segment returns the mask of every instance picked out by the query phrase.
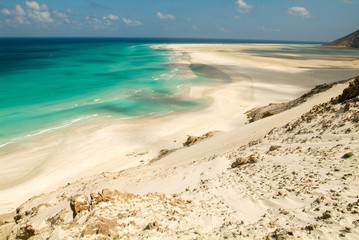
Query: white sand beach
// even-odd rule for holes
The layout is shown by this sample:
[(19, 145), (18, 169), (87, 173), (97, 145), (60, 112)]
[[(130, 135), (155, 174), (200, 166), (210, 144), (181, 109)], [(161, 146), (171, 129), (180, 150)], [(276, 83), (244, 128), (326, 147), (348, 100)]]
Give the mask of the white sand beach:
[[(358, 171), (356, 154), (359, 149), (358, 124), (350, 118), (358, 113), (358, 103), (351, 103), (350, 111), (343, 113), (344, 104), (317, 107), (311, 122), (307, 117), (301, 117), (317, 105), (325, 103), (338, 96), (348, 87), (348, 83), (338, 84), (326, 91), (313, 96), (302, 104), (282, 113), (249, 123), (245, 112), (256, 107), (293, 100), (318, 85), (351, 78), (359, 74), (359, 60), (347, 56), (317, 57), (303, 54), (289, 56), (278, 51), (286, 45), (226, 45), (177, 44), (156, 46), (172, 50), (175, 64), (188, 76), (195, 73), (204, 74), (213, 72), (230, 78), (228, 82), (202, 86), (184, 86), (182, 98), (206, 98), (210, 103), (208, 107), (197, 111), (176, 113), (149, 118), (118, 120), (106, 118), (94, 121), (81, 121), (59, 131), (50, 132), (15, 145), (8, 145), (0, 155), (0, 161), (6, 173), (0, 189), (0, 212), (9, 214), (28, 199), (18, 210), (18, 224), (11, 222), (2, 225), (1, 231), (4, 237), (12, 227), (13, 231), (10, 239), (28, 234), (50, 239), (79, 238), (95, 239), (101, 221), (109, 227), (101, 233), (107, 238), (152, 239), (205, 239), (242, 238), (259, 239), (274, 235), (292, 237), (337, 239), (340, 234), (349, 239), (358, 239)], [(121, 194), (109, 191), (107, 201), (103, 197), (87, 211), (81, 211), (74, 219), (69, 202), (72, 197), (79, 194), (89, 197), (91, 193), (101, 192), (104, 188), (141, 195)], [(213, 136), (188, 147), (183, 146), (188, 136), (200, 136), (211, 131), (220, 131)], [(246, 158), (252, 155), (256, 162), (232, 169), (231, 164), (241, 157)], [(268, 49), (278, 53), (270, 55), (257, 53), (252, 50)], [(175, 151), (156, 160), (162, 148)], [(323, 121), (329, 119), (332, 128), (323, 129)], [(355, 155), (345, 160), (340, 157), (352, 151)], [(270, 152), (271, 146), (279, 146)], [(93, 201), (100, 198), (93, 195)], [(211, 66), (202, 70), (202, 66)]]

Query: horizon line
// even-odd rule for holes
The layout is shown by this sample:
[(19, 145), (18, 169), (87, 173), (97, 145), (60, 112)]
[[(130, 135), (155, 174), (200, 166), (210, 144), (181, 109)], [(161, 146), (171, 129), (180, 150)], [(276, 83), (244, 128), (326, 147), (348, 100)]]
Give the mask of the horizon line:
[(328, 43), (325, 41), (301, 40), (284, 40), (264, 39), (260, 39), (238, 38), (216, 38), (194, 37), (128, 37), (106, 36), (0, 36), (0, 39), (18, 38), (19, 39), (23, 38), (23, 39), (27, 38), (32, 39), (38, 38), (43, 39), (60, 39), (81, 38), (86, 39), (84, 38), (103, 39), (151, 39), (156, 40), (154, 39), (161, 40), (203, 40), (226, 41), (252, 41), (252, 42), (256, 41), (263, 42), (267, 41), (274, 42), (282, 42), (305, 43)]

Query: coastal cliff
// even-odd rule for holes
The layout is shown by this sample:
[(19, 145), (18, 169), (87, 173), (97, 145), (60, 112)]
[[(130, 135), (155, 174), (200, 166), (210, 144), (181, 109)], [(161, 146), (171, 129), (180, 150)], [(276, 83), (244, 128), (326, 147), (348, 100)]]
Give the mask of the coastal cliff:
[(331, 42), (324, 45), (329, 46), (345, 47), (352, 48), (359, 48), (359, 30), (356, 31), (344, 37)]

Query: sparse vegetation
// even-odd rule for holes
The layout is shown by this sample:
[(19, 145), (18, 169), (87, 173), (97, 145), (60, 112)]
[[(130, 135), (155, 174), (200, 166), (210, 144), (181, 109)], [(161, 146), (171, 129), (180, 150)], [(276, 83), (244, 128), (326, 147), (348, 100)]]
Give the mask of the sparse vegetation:
[(355, 155), (351, 152), (347, 153), (342, 156), (342, 158), (347, 159), (352, 157), (353, 156)]

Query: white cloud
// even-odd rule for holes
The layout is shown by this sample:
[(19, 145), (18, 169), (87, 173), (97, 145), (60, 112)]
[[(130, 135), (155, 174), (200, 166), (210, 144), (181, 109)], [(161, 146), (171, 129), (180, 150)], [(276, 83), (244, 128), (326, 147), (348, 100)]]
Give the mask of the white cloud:
[(276, 28), (268, 28), (264, 26), (260, 26), (259, 28), (258, 26), (258, 29), (264, 32), (280, 32), (280, 29)]
[(236, 15), (233, 17), (236, 19), (240, 19), (240, 16)]
[(60, 12), (56, 10), (53, 11), (53, 12), (56, 18), (60, 20), (61, 21), (65, 21), (63, 22), (69, 23), (70, 21), (70, 20), (67, 14), (62, 12)]
[(24, 9), (22, 8), (20, 4), (17, 4), (15, 7), (15, 14), (20, 15), (24, 15), (25, 13)]
[(197, 31), (198, 29), (198, 28), (195, 24), (193, 27), (193, 30)]
[(15, 5), (15, 9), (10, 9), (12, 10), (7, 9), (3, 9), (2, 12), (3, 14), (7, 16), (11, 16), (13, 18), (6, 19), (6, 23), (7, 23), (12, 26), (16, 26), (18, 24), (22, 25), (23, 24), (30, 24), (30, 23), (27, 18), (25, 10), (22, 8), (20, 4), (16, 4), (18, 5)]
[(311, 16), (311, 14), (306, 8), (298, 6), (293, 6), (295, 7), (290, 7), (287, 11), (288, 14), (299, 17), (306, 18), (310, 18)]
[(122, 20), (125, 24), (133, 26), (138, 26), (143, 24), (139, 21), (134, 19), (132, 19), (134, 20), (130, 19), (122, 18)]
[(26, 6), (31, 9), (39, 11), (45, 11), (49, 10), (49, 9), (46, 4), (42, 4), (40, 7), (40, 4), (35, 1), (25, 1)]
[(16, 26), (16, 23), (21, 24), (19, 25), (26, 24), (30, 24), (30, 20), (29, 22), (25, 17), (21, 16), (17, 16), (15, 17), (13, 23), (12, 21), (8, 19), (10, 24), (13, 25), (15, 23)]
[(169, 14), (164, 14), (160, 12), (157, 12), (157, 17), (161, 19), (175, 20), (173, 19), (177, 18), (173, 15)]
[(115, 15), (111, 14), (109, 14), (109, 15), (101, 17), (102, 18), (86, 16), (85, 19), (87, 23), (87, 24), (91, 25), (94, 29), (102, 29), (107, 28), (111, 26), (113, 26), (118, 27), (115, 25), (113, 25), (113, 21), (118, 20), (119, 20), (119, 17)]
[(29, 18), (33, 19), (38, 22), (43, 23), (49, 23), (54, 21), (51, 17), (51, 16), (50, 12), (46, 11), (29, 11), (28, 14)]
[(353, 0), (341, 0), (345, 3), (354, 3)]
[(249, 13), (250, 11), (253, 7), (253, 6), (248, 4), (243, 1), (245, 0), (237, 0), (237, 2), (236, 2), (238, 6), (237, 9), (239, 12), (244, 13)]
[(115, 15), (111, 14), (110, 13), (107, 17), (108, 19), (113, 20), (119, 20), (119, 17)]
[(27, 7), (28, 7), (34, 10), (41, 10), (41, 8), (39, 4), (35, 1), (31, 2), (27, 1), (25, 1)]
[(11, 15), (11, 14), (10, 10), (9, 10), (5, 8), (1, 10), (2, 13), (7, 16), (10, 15)]

